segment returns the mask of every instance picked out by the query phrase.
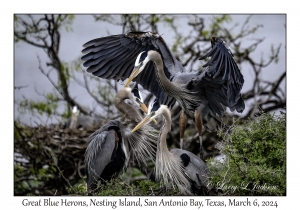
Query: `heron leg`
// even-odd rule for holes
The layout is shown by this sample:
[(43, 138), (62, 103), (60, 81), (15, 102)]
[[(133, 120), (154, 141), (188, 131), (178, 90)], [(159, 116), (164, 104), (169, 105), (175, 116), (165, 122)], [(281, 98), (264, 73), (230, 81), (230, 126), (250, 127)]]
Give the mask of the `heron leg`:
[(180, 136), (180, 149), (183, 149), (183, 142), (184, 134), (186, 126), (188, 120), (188, 116), (182, 109), (182, 111), (179, 118), (179, 122)]
[(200, 144), (200, 157), (203, 161), (203, 155), (202, 140), (202, 121), (200, 113), (198, 110), (195, 110), (194, 114), (195, 122), (198, 132), (199, 136)]

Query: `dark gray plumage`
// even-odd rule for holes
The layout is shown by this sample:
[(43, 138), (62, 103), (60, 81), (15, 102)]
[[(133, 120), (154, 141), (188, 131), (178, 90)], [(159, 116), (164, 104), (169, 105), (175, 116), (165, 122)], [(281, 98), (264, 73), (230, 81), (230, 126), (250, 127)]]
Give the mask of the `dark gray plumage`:
[[(232, 56), (221, 39), (212, 37), (212, 50), (200, 59), (211, 57), (211, 60), (203, 66), (208, 68), (204, 71), (195, 73), (183, 73), (185, 72), (183, 67), (170, 50), (161, 36), (152, 32), (128, 32), (130, 33), (109, 36), (92, 40), (83, 45), (86, 48), (81, 51), (85, 54), (82, 58), (85, 67), (88, 67), (87, 71), (92, 73), (96, 76), (107, 79), (114, 79), (123, 81), (130, 76), (137, 56), (143, 51), (148, 52), (153, 50), (159, 53), (163, 61), (163, 71), (166, 77), (172, 82), (182, 86), (187, 89), (203, 104), (208, 107), (213, 115), (217, 114), (222, 116), (226, 108), (229, 107), (231, 111), (236, 110), (241, 113), (244, 109), (244, 103), (240, 93), (244, 82), (243, 77)], [(149, 62), (144, 69), (134, 80), (146, 89), (154, 94), (161, 104), (164, 104), (170, 107), (175, 104), (174, 96), (169, 95), (162, 91), (162, 85), (157, 80), (155, 68), (153, 62)], [(193, 101), (188, 101), (191, 107), (195, 106)], [(193, 119), (191, 115), (187, 109), (187, 114)]]
[[(194, 194), (203, 195), (207, 194), (207, 187), (208, 183), (207, 181), (207, 177), (209, 173), (209, 169), (204, 161), (194, 154), (186, 150), (185, 150), (177, 148), (170, 150), (170, 152), (177, 156), (181, 157), (182, 163), (184, 166), (185, 170), (192, 182), (191, 185), (192, 185), (191, 190)], [(185, 163), (184, 160), (189, 160)]]
[[(171, 77), (171, 73), (177, 72), (178, 68), (182, 68), (181, 64), (176, 59), (172, 60), (173, 56), (172, 53), (165, 44), (163, 39), (157, 34), (150, 32), (128, 32), (130, 33), (109, 36), (95, 39), (88, 42), (83, 45), (84, 49), (82, 51), (85, 55), (81, 58), (84, 63), (84, 67), (88, 67), (86, 70), (96, 76), (106, 79), (113, 79), (123, 81), (129, 77), (133, 69), (136, 58), (138, 54), (146, 50), (159, 50), (164, 52), (163, 57), (167, 60), (166, 65), (173, 69), (165, 69), (165, 73), (169, 79)], [(175, 99), (169, 96), (164, 92), (156, 81), (155, 70), (153, 63), (149, 63), (146, 67), (145, 71), (138, 76), (135, 80), (138, 83), (144, 88), (153, 93), (160, 101), (160, 103), (165, 104), (172, 107), (176, 101)]]
[(87, 70), (97, 76), (106, 79), (124, 80), (128, 78), (126, 86), (132, 79), (154, 94), (160, 104), (164, 104), (171, 108), (177, 100), (183, 111), (180, 117), (180, 144), (182, 149), (183, 136), (188, 116), (194, 120), (197, 126), (201, 146), (202, 136), (202, 125), (211, 130), (217, 129), (221, 124), (217, 117), (223, 115), (227, 107), (232, 111), (242, 112), (245, 107), (244, 101), (241, 96), (241, 92), (244, 82), (244, 78), (234, 60), (232, 55), (225, 46), (223, 41), (219, 38), (215, 37), (211, 38), (212, 49), (204, 56), (199, 59), (211, 58), (203, 67), (207, 68), (198, 72), (186, 72), (181, 64), (175, 57), (161, 36), (152, 32), (128, 32), (130, 33), (109, 36), (92, 40), (83, 45), (84, 46), (82, 59)]
[(119, 121), (115, 120), (114, 121), (110, 121), (104, 125), (98, 130), (93, 133), (89, 138), (89, 142), (88, 146), (86, 150), (85, 160), (87, 177), (87, 188), (89, 195), (93, 194), (97, 188), (98, 180), (101, 183), (106, 180), (110, 180), (115, 177), (119, 176), (125, 169), (127, 165), (129, 158), (129, 152), (128, 145), (125, 145), (125, 141), (122, 137), (121, 130), (124, 130), (123, 124)]
[(114, 120), (110, 121), (104, 125), (98, 130), (93, 133), (89, 138), (89, 143), (85, 155), (85, 161), (87, 177), (87, 189), (89, 194), (91, 194), (96, 190), (98, 181), (109, 180), (121, 174), (127, 166), (129, 159), (131, 158), (135, 160), (140, 164), (147, 164), (148, 161), (154, 161), (155, 157), (155, 151), (157, 136), (157, 132), (150, 126), (145, 127), (137, 133), (131, 133), (130, 131), (142, 118), (142, 116), (138, 110), (132, 105), (125, 103), (126, 98), (136, 103), (136, 98), (132, 93), (130, 88), (127, 87), (120, 90), (115, 97), (115, 105), (118, 110), (124, 114), (122, 121), (118, 120)]
[(184, 132), (188, 117), (194, 120), (199, 133), (200, 145), (200, 156), (203, 157), (202, 144), (202, 127), (203, 125), (208, 129), (213, 131), (220, 127), (221, 123), (218, 117), (223, 116), (227, 107), (232, 111), (243, 112), (245, 105), (240, 93), (244, 82), (243, 76), (234, 60), (232, 55), (226, 47), (220, 38), (214, 37), (211, 39), (212, 49), (204, 56), (199, 59), (212, 58), (203, 66), (207, 69), (198, 72), (186, 73), (182, 65), (175, 57), (165, 43), (161, 36), (152, 32), (130, 32), (125, 34), (115, 35), (92, 40), (84, 45), (85, 49), (81, 52), (85, 53), (82, 59), (87, 70), (97, 76), (108, 79), (124, 80), (128, 78), (126, 85), (133, 79), (154, 95), (160, 103), (172, 107), (177, 100), (183, 111), (180, 117), (180, 145), (182, 149)]

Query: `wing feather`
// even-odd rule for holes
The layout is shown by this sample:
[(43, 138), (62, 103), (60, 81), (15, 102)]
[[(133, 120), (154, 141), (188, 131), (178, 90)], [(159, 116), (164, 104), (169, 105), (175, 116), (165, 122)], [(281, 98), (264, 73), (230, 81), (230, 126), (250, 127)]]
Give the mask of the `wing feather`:
[[(226, 47), (223, 41), (219, 38), (214, 37), (212, 40), (212, 48), (207, 54), (200, 58), (200, 60), (210, 57), (210, 60), (202, 67), (207, 67), (204, 73), (198, 78), (200, 86), (206, 93), (206, 97), (213, 112), (218, 114), (223, 112), (221, 108), (221, 104), (226, 105), (231, 111), (238, 110), (236, 111), (241, 112), (245, 109), (245, 105), (240, 93), (243, 86), (244, 80), (239, 68), (234, 60), (232, 55)], [(215, 86), (214, 84), (219, 84)]]
[[(110, 121), (104, 125), (99, 129), (89, 136), (88, 140), (88, 144), (85, 155), (85, 161), (86, 163), (91, 161), (91, 160), (95, 158), (96, 154), (104, 148), (104, 144), (112, 143), (111, 144), (111, 146), (109, 146), (106, 148), (106, 152), (110, 153), (110, 149), (108, 148), (112, 147), (111, 152), (111, 154), (114, 146), (114, 139), (107, 139), (107, 138), (109, 134), (109, 128), (113, 126), (117, 126), (116, 122), (114, 121)], [(109, 158), (111, 157), (110, 155)]]
[[(81, 60), (84, 61), (83, 67), (87, 67), (87, 72), (89, 72), (96, 76), (106, 79), (122, 80), (123, 81), (129, 77), (133, 69), (135, 61), (139, 53), (148, 50), (155, 50), (161, 54), (164, 60), (164, 72), (169, 79), (177, 72), (182, 72), (183, 68), (179, 61), (175, 57), (170, 50), (161, 36), (155, 33), (149, 32), (128, 32), (130, 33), (108, 36), (95, 39), (88, 42), (83, 45), (84, 49), (82, 51), (83, 55)], [(159, 86), (156, 80), (155, 67), (151, 62), (147, 67), (134, 81), (138, 82), (142, 87), (155, 95), (161, 104), (165, 104), (171, 107), (175, 104), (175, 99), (167, 95)]]

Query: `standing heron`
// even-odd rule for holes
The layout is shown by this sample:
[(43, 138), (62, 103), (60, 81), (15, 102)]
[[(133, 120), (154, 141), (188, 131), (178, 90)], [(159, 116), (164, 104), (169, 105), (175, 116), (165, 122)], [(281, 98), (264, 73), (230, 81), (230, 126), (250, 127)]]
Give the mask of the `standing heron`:
[(182, 109), (179, 125), (180, 127), (180, 146), (182, 149), (184, 133), (188, 118), (193, 119), (197, 127), (200, 141), (200, 156), (203, 157), (202, 146), (202, 125), (211, 130), (215, 130), (222, 123), (215, 117), (223, 116), (227, 107), (232, 111), (243, 112), (245, 105), (240, 92), (244, 83), (244, 79), (237, 65), (233, 59), (231, 54), (220, 38), (214, 37), (211, 39), (212, 49), (204, 56), (199, 59), (212, 58), (202, 67), (208, 67), (204, 70), (198, 72), (186, 73), (183, 66), (176, 58), (166, 44), (161, 36), (152, 32), (128, 32), (130, 33), (109, 36), (92, 40), (83, 45), (85, 47), (82, 51), (85, 55), (81, 57), (87, 70), (96, 76), (107, 79), (124, 80), (128, 77), (127, 85), (133, 80), (140, 84), (142, 87), (153, 93), (160, 103), (172, 107), (177, 100)]
[(207, 178), (208, 168), (204, 161), (198, 157), (194, 154), (188, 151), (176, 148), (169, 151), (167, 146), (166, 139), (168, 133), (171, 129), (171, 113), (167, 106), (161, 105), (157, 101), (157, 105), (154, 104), (150, 114), (143, 119), (131, 132), (134, 132), (146, 125), (155, 118), (159, 115), (163, 115), (165, 122), (161, 130), (159, 140), (157, 144), (156, 163), (156, 173), (155, 173), (157, 180), (163, 180), (164, 185), (167, 186), (170, 184), (174, 187), (174, 183), (176, 185), (181, 193), (188, 195), (207, 195)]
[(101, 183), (104, 180), (109, 180), (121, 174), (127, 167), (129, 159), (133, 158), (140, 164), (146, 164), (149, 160), (154, 162), (157, 137), (156, 132), (153, 128), (149, 126), (136, 133), (131, 133), (131, 129), (143, 118), (139, 111), (132, 105), (125, 103), (126, 98), (136, 103), (137, 102), (142, 109), (147, 113), (147, 108), (144, 104), (140, 103), (140, 98), (134, 96), (131, 88), (125, 87), (118, 92), (115, 97), (115, 105), (118, 110), (124, 114), (123, 121), (117, 120), (111, 120), (96, 131), (89, 137), (89, 143), (86, 150), (85, 157), (85, 161), (87, 177), (87, 189), (89, 196), (96, 190), (98, 181)]

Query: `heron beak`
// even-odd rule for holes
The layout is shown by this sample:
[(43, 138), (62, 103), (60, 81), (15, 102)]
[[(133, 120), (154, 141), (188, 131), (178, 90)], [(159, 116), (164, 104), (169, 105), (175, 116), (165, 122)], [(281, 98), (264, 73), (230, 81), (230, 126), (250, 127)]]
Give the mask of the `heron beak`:
[[(148, 109), (144, 103), (140, 103), (140, 108), (147, 114), (148, 113)], [(158, 122), (154, 119), (153, 118), (153, 122), (157, 123)]]
[(151, 120), (151, 116), (148, 116), (144, 118), (136, 127), (132, 129), (132, 132), (134, 132), (140, 128), (144, 125), (148, 124)]
[(124, 87), (128, 87), (128, 86), (133, 79), (140, 73), (140, 66), (136, 66), (136, 68), (135, 66), (131, 74), (126, 83)]
[(140, 107), (145, 113), (148, 113), (148, 109), (146, 105), (143, 103), (142, 104), (141, 102)]

